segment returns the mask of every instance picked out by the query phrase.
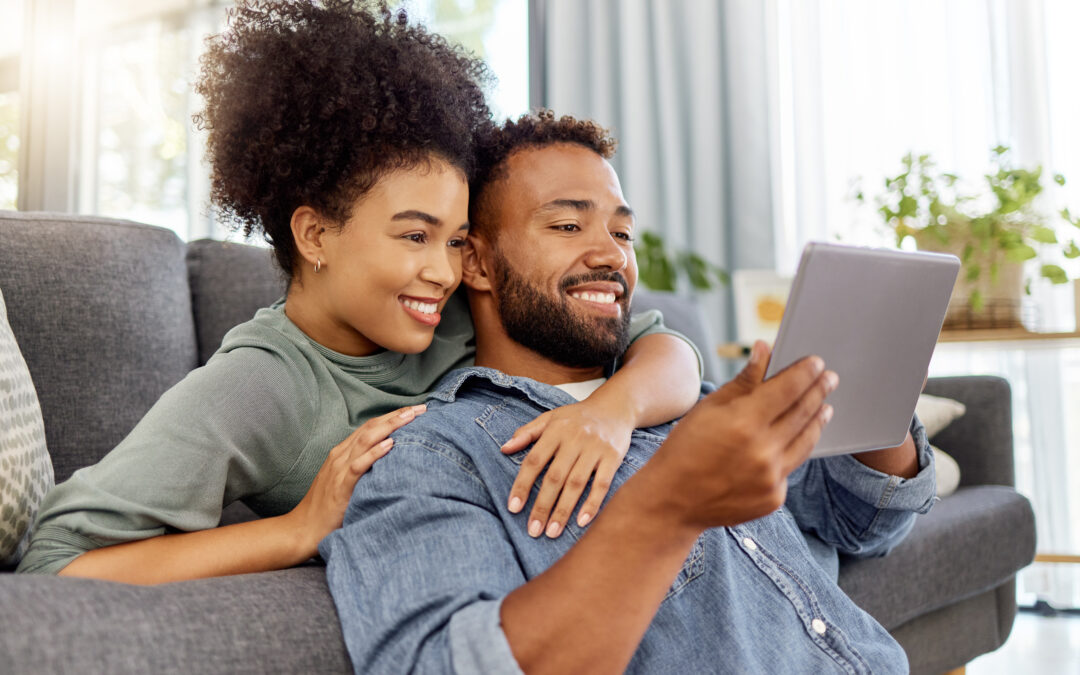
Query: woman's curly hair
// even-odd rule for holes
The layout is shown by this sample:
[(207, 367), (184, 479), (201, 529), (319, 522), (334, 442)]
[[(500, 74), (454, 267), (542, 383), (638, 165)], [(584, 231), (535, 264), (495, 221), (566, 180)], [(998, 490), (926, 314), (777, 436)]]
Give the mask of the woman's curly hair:
[(515, 152), (524, 148), (540, 148), (559, 143), (568, 143), (580, 145), (595, 152), (605, 159), (609, 159), (615, 154), (617, 142), (608, 130), (591, 120), (580, 120), (570, 116), (556, 117), (552, 110), (541, 109), (512, 120), (507, 120), (501, 127), (493, 124), (481, 128), (477, 138), (477, 164), (475, 176), (470, 183), (470, 219), (475, 233), (493, 234), (485, 191), (492, 184), (505, 176), (505, 161)]
[(208, 130), (207, 153), (211, 166), (211, 200), (222, 219), (249, 235), (258, 230), (274, 248), (278, 263), (290, 279), (298, 258), (289, 223), (296, 208), (307, 204), (338, 228), (348, 220), (352, 205), (390, 171), (418, 166), (437, 156), (460, 169), (468, 180), (475, 171), (474, 143), (479, 130), (492, 124), (483, 89), (491, 77), (483, 62), (421, 26), (410, 25), (404, 11), (391, 12), (385, 3), (338, 0), (241, 0), (230, 13), (227, 29), (209, 39), (195, 90), (206, 99), (203, 111), (194, 117), (197, 125)]

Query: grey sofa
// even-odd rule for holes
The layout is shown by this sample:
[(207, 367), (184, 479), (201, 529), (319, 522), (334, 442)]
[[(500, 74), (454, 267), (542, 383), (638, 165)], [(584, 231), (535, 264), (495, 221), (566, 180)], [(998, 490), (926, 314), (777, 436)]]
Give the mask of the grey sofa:
[[(214, 353), (225, 331), (281, 295), (282, 284), (264, 248), (208, 241), (185, 244), (170, 231), (130, 222), (55, 214), (0, 212), (0, 281), (11, 323), (39, 393), (48, 444), (58, 482), (110, 450), (166, 389)], [(346, 672), (350, 666), (322, 569), (316, 562), (284, 571), (147, 587), (74, 579), (0, 573), (0, 673), (287, 672)], [(1000, 646), (1008, 636), (1015, 612), (1014, 574), (1034, 558), (1034, 520), (1028, 501), (1014, 492), (1009, 385), (1003, 380), (984, 377), (931, 379), (928, 392), (963, 400), (969, 412), (934, 439), (957, 459), (962, 469), (962, 487), (921, 519), (904, 543), (884, 558), (842, 561), (840, 585), (898, 638), (908, 652), (913, 673), (941, 673)], [(708, 351), (702, 318), (685, 300), (641, 291), (634, 302), (663, 309), (668, 324), (687, 333)], [(227, 521), (251, 516), (242, 505), (227, 509)]]

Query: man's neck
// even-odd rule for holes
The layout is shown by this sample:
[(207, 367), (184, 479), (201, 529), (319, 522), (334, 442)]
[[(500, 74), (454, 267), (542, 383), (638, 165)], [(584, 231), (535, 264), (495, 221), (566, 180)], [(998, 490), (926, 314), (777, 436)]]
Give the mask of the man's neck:
[(598, 366), (582, 368), (572, 367), (557, 363), (546, 357), (512, 340), (504, 334), (496, 336), (486, 337), (478, 332), (475, 362), (477, 366), (491, 368), (516, 377), (526, 377), (546, 384), (555, 385), (592, 380), (604, 376), (604, 366)]

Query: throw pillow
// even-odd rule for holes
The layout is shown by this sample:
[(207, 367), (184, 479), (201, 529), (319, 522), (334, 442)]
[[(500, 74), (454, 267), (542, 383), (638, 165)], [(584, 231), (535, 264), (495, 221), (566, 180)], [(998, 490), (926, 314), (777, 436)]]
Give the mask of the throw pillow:
[[(916, 413), (926, 429), (927, 438), (931, 439), (957, 418), (966, 412), (965, 406), (960, 402), (946, 398), (921, 394), (916, 406)], [(934, 454), (938, 497), (944, 497), (953, 493), (959, 484), (960, 476), (959, 466), (953, 458), (939, 448), (931, 444)]]
[(53, 468), (46, 447), (42, 416), (35, 388), (8, 321), (4, 299), (0, 291), (0, 566), (7, 567), (15, 565), (26, 551), (30, 536), (30, 530), (41, 501), (54, 482)]

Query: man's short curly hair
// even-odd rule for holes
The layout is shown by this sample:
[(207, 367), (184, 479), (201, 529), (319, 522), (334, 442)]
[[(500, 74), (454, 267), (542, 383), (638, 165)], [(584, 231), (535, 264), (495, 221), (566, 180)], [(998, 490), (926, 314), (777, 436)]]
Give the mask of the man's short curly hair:
[(205, 109), (194, 118), (198, 125), (208, 130), (207, 153), (211, 166), (211, 199), (222, 219), (250, 236), (256, 230), (274, 247), (278, 263), (290, 279), (299, 257), (290, 228), (291, 215), (299, 206), (311, 206), (337, 228), (348, 220), (352, 205), (390, 171), (409, 168), (440, 158), (472, 178), (475, 168), (474, 144), (479, 130), (492, 124), (483, 89), (491, 77), (483, 62), (423, 27), (409, 24), (404, 11), (390, 11), (385, 2), (358, 2), (346, 0), (241, 0), (230, 13), (227, 29), (209, 39), (196, 89), (205, 99)]
[(592, 150), (605, 159), (609, 159), (615, 155), (617, 141), (608, 130), (591, 120), (580, 120), (570, 116), (556, 117), (553, 111), (545, 108), (535, 112), (523, 115), (516, 120), (507, 120), (502, 126), (490, 125), (482, 129), (478, 137), (476, 175), (470, 183), (470, 220), (474, 232), (492, 238), (495, 233), (487, 191), (489, 187), (506, 176), (506, 161), (516, 151), (527, 148), (541, 148), (560, 143), (576, 144)]

